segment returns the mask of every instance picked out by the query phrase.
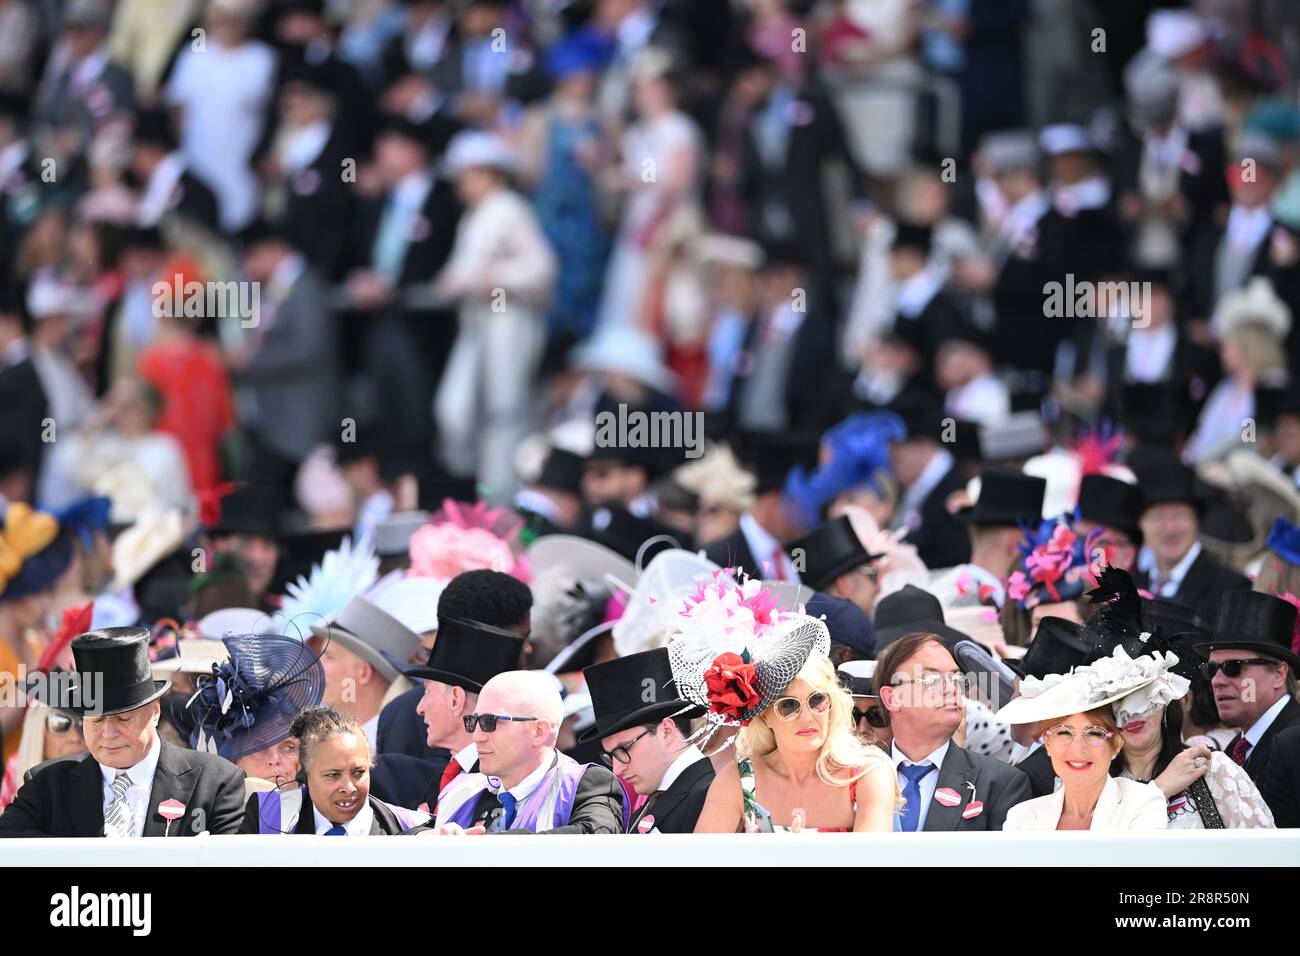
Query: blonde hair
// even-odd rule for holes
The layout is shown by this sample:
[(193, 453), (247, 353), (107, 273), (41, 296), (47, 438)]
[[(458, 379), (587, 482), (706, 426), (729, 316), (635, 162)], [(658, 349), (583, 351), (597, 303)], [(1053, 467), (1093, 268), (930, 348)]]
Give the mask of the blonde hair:
[(1232, 342), (1237, 349), (1243, 363), (1254, 377), (1285, 367), (1285, 354), (1279, 338), (1268, 326), (1256, 321), (1244, 321), (1225, 330), (1224, 339)]
[(20, 740), (16, 752), (17, 762), (15, 779), (21, 782), (26, 772), (46, 760), (44, 749), (45, 741), (46, 718), (51, 709), (29, 697), (26, 712), (23, 718)]
[[(804, 680), (813, 690), (828, 693), (830, 700), (827, 721), (827, 733), (818, 755), (816, 766), (817, 775), (824, 783), (834, 786), (848, 786), (878, 765), (879, 749), (866, 743), (856, 735), (852, 719), (853, 700), (839, 682), (834, 665), (827, 656), (813, 654), (794, 678)], [(738, 754), (743, 757), (770, 755), (777, 750), (776, 736), (765, 720), (771, 710), (770, 705), (738, 733), (736, 745)]]

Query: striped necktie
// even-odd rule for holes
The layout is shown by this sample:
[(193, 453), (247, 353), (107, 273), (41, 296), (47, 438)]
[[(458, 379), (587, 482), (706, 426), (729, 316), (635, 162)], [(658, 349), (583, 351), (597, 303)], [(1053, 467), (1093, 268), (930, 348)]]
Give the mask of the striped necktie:
[(113, 782), (113, 799), (105, 816), (104, 835), (108, 837), (129, 837), (134, 836), (131, 809), (125, 794), (132, 783), (126, 771), (118, 771)]

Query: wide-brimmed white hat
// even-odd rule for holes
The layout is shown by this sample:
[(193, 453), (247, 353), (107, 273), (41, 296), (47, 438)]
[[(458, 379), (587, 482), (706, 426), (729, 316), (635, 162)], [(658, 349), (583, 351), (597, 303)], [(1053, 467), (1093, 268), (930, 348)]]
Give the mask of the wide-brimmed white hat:
[[(229, 634), (258, 633), (265, 629), (261, 625), (271, 625), (270, 616), (257, 608), (229, 607), (215, 610), (200, 618), (197, 624), (197, 628), (200, 638), (220, 642), (221, 638)], [(270, 629), (278, 630), (278, 626)]]
[(443, 163), (443, 173), (452, 178), (467, 169), (482, 167), (492, 168), (507, 174), (515, 172), (518, 165), (517, 157), (508, 144), (497, 135), (479, 130), (468, 130), (458, 134), (450, 141)]
[(1227, 292), (1219, 301), (1211, 321), (1212, 326), (1220, 337), (1245, 324), (1261, 325), (1279, 339), (1285, 338), (1290, 331), (1292, 319), (1289, 307), (1276, 293), (1270, 279), (1256, 276), (1249, 281), (1245, 287)]
[(753, 473), (742, 467), (727, 444), (714, 444), (700, 459), (678, 466), (673, 473), (673, 478), (681, 486), (697, 495), (701, 500), (742, 513), (753, 507), (757, 480)]
[(437, 613), (438, 603), (447, 582), (438, 578), (404, 576), (401, 571), (391, 573), (374, 586), (366, 596), (374, 605), (414, 632), (420, 634), (437, 630), (439, 626)]
[(603, 586), (612, 586), (630, 589), (635, 587), (639, 574), (634, 563), (611, 549), (591, 540), (568, 534), (548, 534), (537, 538), (526, 552), (530, 565), (539, 578), (546, 573), (561, 571), (577, 580)]
[(116, 592), (133, 585), (161, 560), (174, 552), (184, 543), (186, 535), (184, 520), (179, 509), (149, 512), (143, 515), (130, 527), (121, 532), (113, 542), (112, 555), (114, 578), (109, 590)]
[(574, 351), (574, 366), (582, 371), (624, 374), (659, 391), (672, 392), (677, 386), (676, 374), (663, 363), (660, 343), (647, 332), (635, 326), (602, 329)]
[(1085, 712), (1113, 704), (1117, 720), (1121, 725), (1139, 716), (1145, 716), (1187, 692), (1189, 682), (1170, 670), (1179, 661), (1175, 655), (1158, 651), (1131, 659), (1122, 646), (1115, 648), (1112, 656), (1074, 668), (1068, 674), (1050, 674), (1040, 680), (1031, 676), (1021, 681), (1021, 695), (1004, 706), (997, 713), (999, 720), (1012, 724), (1032, 724)]

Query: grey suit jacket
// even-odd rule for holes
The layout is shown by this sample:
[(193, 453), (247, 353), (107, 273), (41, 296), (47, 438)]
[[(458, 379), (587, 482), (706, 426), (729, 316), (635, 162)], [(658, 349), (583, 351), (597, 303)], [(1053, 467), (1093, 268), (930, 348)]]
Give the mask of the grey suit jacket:
[(1029, 780), (1021, 771), (999, 760), (971, 753), (951, 743), (941, 766), (936, 794), (946, 789), (957, 792), (959, 801), (950, 807), (936, 798), (931, 800), (923, 831), (944, 831), (1001, 830), (1009, 808), (1032, 797)]
[(308, 266), (279, 303), (269, 302), (265, 283), (261, 296), (259, 321), (266, 326), (250, 330), (261, 337), (261, 343), (240, 380), (250, 388), (254, 407), (247, 419), (253, 432), (279, 454), (292, 461), (301, 461), (325, 437), (328, 428), (337, 427), (334, 402), (335, 386), (338, 380), (336, 320), (326, 301), (326, 289), (320, 280)]

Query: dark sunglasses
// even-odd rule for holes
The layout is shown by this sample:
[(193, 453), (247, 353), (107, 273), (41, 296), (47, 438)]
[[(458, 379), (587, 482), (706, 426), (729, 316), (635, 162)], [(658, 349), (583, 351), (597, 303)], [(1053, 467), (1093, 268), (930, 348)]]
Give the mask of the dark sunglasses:
[(1235, 659), (1219, 662), (1208, 661), (1200, 663), (1200, 672), (1206, 679), (1212, 679), (1220, 670), (1229, 678), (1235, 678), (1240, 676), (1245, 665), (1253, 664), (1268, 665), (1277, 664), (1276, 660), (1258, 658), (1250, 659)]
[(75, 729), (79, 734), (83, 729), (83, 723), (82, 718), (52, 711), (46, 718), (46, 728), (52, 733), (59, 735), (65, 734)]
[(872, 705), (862, 710), (855, 706), (852, 710), (853, 721), (855, 725), (864, 720), (871, 726), (880, 729), (890, 726), (883, 714), (879, 705)]
[(531, 716), (517, 716), (486, 714), (470, 714), (463, 717), (464, 728), (467, 733), (473, 733), (476, 726), (480, 726), (485, 733), (495, 733), (498, 721), (513, 722), (524, 722), (535, 721), (541, 719)]
[[(776, 715), (781, 719), (787, 721), (797, 719), (805, 703), (794, 697), (783, 697), (776, 700), (773, 705)], [(830, 705), (830, 695), (824, 692), (815, 692), (808, 697), (806, 702), (810, 711), (814, 713), (824, 713)]]

